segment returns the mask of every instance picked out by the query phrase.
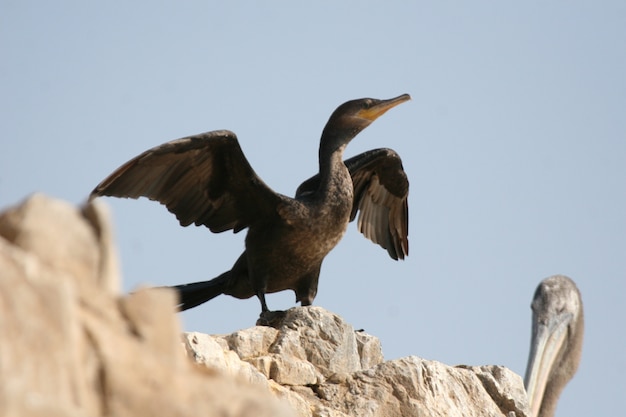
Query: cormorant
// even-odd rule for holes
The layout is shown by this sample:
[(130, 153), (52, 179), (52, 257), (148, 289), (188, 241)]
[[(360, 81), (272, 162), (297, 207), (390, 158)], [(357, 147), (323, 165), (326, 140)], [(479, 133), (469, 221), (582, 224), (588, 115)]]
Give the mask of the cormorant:
[(187, 310), (224, 293), (243, 300), (256, 295), (260, 300), (263, 313), (269, 311), (264, 294), (290, 289), (295, 292), (297, 302), (304, 306), (310, 305), (316, 296), (321, 265), (324, 258), (340, 241), (348, 225), (360, 210), (358, 228), (368, 238), (386, 249), (393, 259), (403, 259), (408, 253), (408, 181), (398, 154), (390, 149), (372, 149), (343, 162), (343, 154), (347, 145), (356, 135), (389, 109), (410, 99), (408, 93), (388, 100), (365, 98), (345, 102), (334, 111), (322, 132), (319, 150), (319, 173), (301, 184), (293, 198), (274, 192), (256, 174), (245, 157), (234, 133), (226, 130), (215, 131), (175, 140), (148, 150), (121, 166), (94, 189), (89, 198), (104, 196), (135, 198), (143, 196), (164, 204), (177, 218), (182, 226), (203, 225), (215, 232), (248, 230), (245, 242), (245, 250), (231, 269), (211, 280), (172, 287), (179, 292), (179, 310)]
[(584, 328), (583, 305), (579, 290), (571, 279), (561, 274), (544, 279), (537, 287), (532, 304), (532, 336), (529, 357), (525, 379), (525, 383), (532, 417), (553, 417), (558, 400), (563, 389), (576, 372), (581, 358)]

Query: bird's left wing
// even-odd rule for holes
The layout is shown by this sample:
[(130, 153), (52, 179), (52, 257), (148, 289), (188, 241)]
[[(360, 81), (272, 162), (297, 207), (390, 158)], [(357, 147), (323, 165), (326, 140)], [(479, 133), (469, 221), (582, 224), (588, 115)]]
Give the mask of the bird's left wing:
[[(357, 224), (359, 231), (366, 237), (386, 250), (393, 259), (404, 259), (408, 254), (408, 197), (409, 183), (399, 155), (391, 149), (383, 148), (368, 151), (343, 161), (351, 173), (354, 189), (354, 198), (350, 220), (354, 220), (359, 212)], [(319, 174), (302, 183), (296, 192), (296, 197), (314, 191), (319, 185)]]

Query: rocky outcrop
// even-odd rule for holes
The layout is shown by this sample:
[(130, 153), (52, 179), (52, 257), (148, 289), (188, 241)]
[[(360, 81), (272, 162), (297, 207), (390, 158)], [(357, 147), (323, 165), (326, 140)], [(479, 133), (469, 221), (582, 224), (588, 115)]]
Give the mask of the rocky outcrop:
[(121, 297), (117, 296), (116, 260), (106, 213), (101, 204), (89, 205), (81, 211), (66, 203), (35, 195), (19, 206), (8, 210), (0, 216), (0, 376), (0, 417), (22, 416), (71, 417), (86, 416), (292, 416), (292, 411), (261, 389), (251, 385), (243, 386), (234, 378), (225, 376), (211, 369), (195, 365), (185, 357), (180, 341), (179, 323), (174, 312), (174, 295), (169, 291), (148, 290)]
[(398, 416), (527, 416), (526, 396), (520, 377), (504, 367), (494, 366), (472, 367), (451, 367), (435, 361), (426, 361), (415, 356), (384, 362), (379, 339), (361, 332), (357, 332), (339, 317), (319, 307), (298, 307), (287, 311), (284, 318), (272, 327), (256, 327), (221, 336), (212, 336), (196, 333), (186, 333), (183, 338), (188, 354), (198, 363), (259, 385), (287, 400), (299, 417), (334, 416), (391, 417)]
[(117, 257), (106, 210), (101, 204), (90, 204), (82, 209), (37, 194), (0, 215), (0, 411), (1, 416), (295, 416), (328, 417), (363, 416), (528, 416), (525, 391), (520, 377), (503, 367), (452, 367), (413, 356), (385, 362), (378, 338), (355, 330), (341, 318), (319, 307), (293, 308), (267, 326), (257, 326), (227, 335), (183, 334), (181, 344), (179, 324), (174, 309), (174, 293), (161, 289), (141, 290), (127, 296), (118, 295)]

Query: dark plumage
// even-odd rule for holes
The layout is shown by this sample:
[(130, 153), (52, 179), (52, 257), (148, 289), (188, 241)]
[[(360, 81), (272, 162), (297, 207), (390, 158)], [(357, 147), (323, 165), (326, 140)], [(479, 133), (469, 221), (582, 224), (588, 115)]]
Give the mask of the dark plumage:
[(528, 394), (532, 417), (550, 417), (554, 415), (558, 399), (563, 389), (576, 372), (581, 358), (584, 328), (583, 305), (579, 290), (571, 279), (562, 275), (556, 275), (543, 280), (537, 287), (531, 307), (533, 312), (531, 345), (525, 379), (525, 386)]
[(268, 311), (264, 294), (290, 289), (296, 292), (296, 301), (309, 306), (316, 295), (320, 269), (323, 259), (342, 237), (349, 222), (360, 212), (358, 226), (364, 235), (387, 250), (393, 259), (403, 259), (408, 253), (408, 181), (398, 155), (390, 149), (375, 149), (343, 161), (344, 148), (357, 134), (389, 109), (410, 99), (407, 94), (389, 100), (365, 99), (352, 100), (339, 106), (331, 116), (322, 133), (319, 151), (319, 173), (302, 184), (292, 198), (274, 192), (255, 173), (242, 152), (235, 134), (226, 130), (210, 132), (172, 141), (146, 151), (120, 167), (94, 189), (90, 197), (105, 196), (137, 198), (143, 196), (164, 204), (178, 219), (181, 225), (204, 225), (214, 232), (230, 230), (237, 232), (247, 228), (246, 249), (230, 270), (211, 280), (172, 287), (180, 293), (180, 310), (192, 308), (223, 293), (239, 298), (259, 297), (263, 312)]

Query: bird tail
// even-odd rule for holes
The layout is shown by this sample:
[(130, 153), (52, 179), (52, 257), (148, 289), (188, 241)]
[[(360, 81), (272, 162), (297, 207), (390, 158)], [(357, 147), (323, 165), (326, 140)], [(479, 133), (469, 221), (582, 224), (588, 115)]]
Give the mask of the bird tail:
[(216, 297), (224, 293), (226, 286), (228, 275), (228, 271), (211, 280), (180, 285), (170, 287), (178, 292), (179, 298), (177, 308), (182, 311), (195, 307)]

